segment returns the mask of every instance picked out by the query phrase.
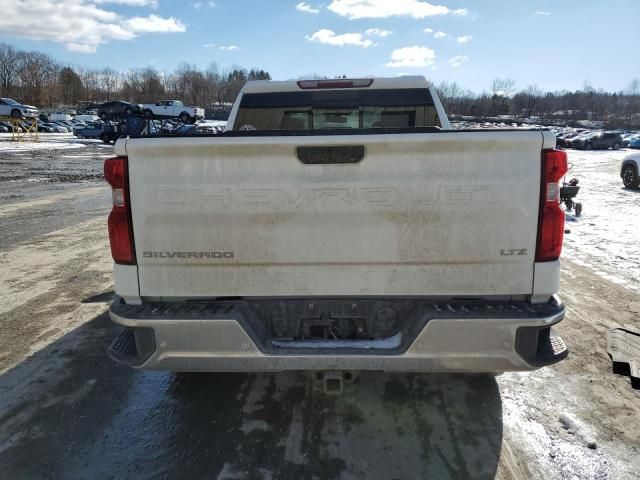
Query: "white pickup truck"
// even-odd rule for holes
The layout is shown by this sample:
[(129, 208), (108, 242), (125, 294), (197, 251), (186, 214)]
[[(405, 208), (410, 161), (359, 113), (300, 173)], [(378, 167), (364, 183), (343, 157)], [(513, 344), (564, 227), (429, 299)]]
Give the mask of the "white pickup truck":
[(194, 123), (198, 120), (204, 118), (204, 109), (200, 107), (190, 106), (185, 106), (180, 100), (165, 100), (154, 103), (144, 104), (140, 106), (141, 110), (145, 116), (150, 117), (178, 118), (184, 123)]
[(354, 370), (492, 372), (533, 369), (559, 362), (568, 355), (565, 343), (550, 330), (566, 312), (557, 296), (565, 215), (559, 204), (559, 182), (567, 170), (566, 153), (555, 150), (555, 136), (545, 129), (452, 130), (436, 93), (423, 77), (247, 82), (234, 104), (224, 135), (120, 138), (115, 145), (116, 157), (105, 161), (105, 175), (113, 190), (113, 209), (108, 220), (117, 297), (110, 309), (111, 319), (125, 328), (108, 350), (115, 360), (137, 368), (179, 371), (211, 371)]

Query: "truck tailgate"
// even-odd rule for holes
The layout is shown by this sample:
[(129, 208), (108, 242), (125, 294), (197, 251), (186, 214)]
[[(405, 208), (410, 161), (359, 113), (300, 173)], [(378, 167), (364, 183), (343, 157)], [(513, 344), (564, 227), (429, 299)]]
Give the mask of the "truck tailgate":
[[(201, 137), (128, 139), (125, 147), (129, 162), (130, 193), (140, 292), (143, 297), (186, 297), (255, 296), (436, 295), (473, 297), (532, 293), (540, 188), (542, 131), (447, 131), (432, 133), (348, 135)], [(296, 155), (299, 146), (364, 146), (365, 156), (359, 163), (331, 164), (304, 164)]]

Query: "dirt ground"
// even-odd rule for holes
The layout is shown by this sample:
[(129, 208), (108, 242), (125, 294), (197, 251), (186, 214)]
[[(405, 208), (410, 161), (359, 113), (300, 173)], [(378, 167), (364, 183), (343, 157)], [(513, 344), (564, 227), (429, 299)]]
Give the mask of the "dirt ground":
[[(567, 316), (557, 329), (572, 350), (567, 361), (535, 372), (504, 374), (494, 379), (481, 376), (365, 373), (340, 396), (327, 396), (314, 390), (306, 374), (180, 374), (140, 372), (113, 363), (104, 353), (117, 329), (106, 313), (112, 295), (111, 264), (105, 223), (110, 201), (108, 188), (100, 182), (102, 162), (112, 151), (97, 143), (59, 136), (47, 138), (42, 148), (7, 148), (0, 143), (0, 475), (9, 479), (213, 478), (218, 479), (403, 479), (449, 478), (620, 479), (640, 478), (640, 391), (631, 389), (629, 377), (614, 375), (605, 348), (605, 330), (623, 323), (640, 327), (637, 224), (640, 207), (640, 192), (620, 191), (621, 181), (614, 175), (621, 152), (570, 153), (583, 187), (584, 218), (570, 222), (560, 293), (567, 306)], [(636, 218), (618, 218), (619, 235), (637, 236), (619, 240), (626, 263), (613, 264), (596, 248), (598, 241), (588, 223), (602, 224), (604, 190), (605, 181)], [(600, 243), (608, 242), (603, 228)]]

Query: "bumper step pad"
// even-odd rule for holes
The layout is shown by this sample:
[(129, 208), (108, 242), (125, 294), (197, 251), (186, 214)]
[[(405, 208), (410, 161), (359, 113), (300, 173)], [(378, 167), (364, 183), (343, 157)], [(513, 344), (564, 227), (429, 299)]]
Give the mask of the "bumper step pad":
[(135, 339), (135, 335), (133, 329), (125, 328), (112, 342), (108, 349), (108, 353), (110, 357), (119, 362), (128, 365), (134, 363), (137, 359), (137, 351)]
[(556, 336), (554, 337), (550, 337), (546, 340), (539, 341), (537, 353), (539, 360), (544, 363), (553, 362), (560, 357), (564, 358), (569, 353), (566, 345), (562, 338)]
[(114, 339), (107, 352), (111, 358), (120, 363), (131, 366), (136, 366), (141, 365), (156, 351), (155, 339), (153, 329), (149, 328), (139, 327), (137, 328), (126, 328)]
[(564, 341), (558, 336), (552, 335), (551, 326), (543, 327), (523, 327), (519, 328), (516, 336), (516, 351), (530, 364), (539, 367), (551, 365), (559, 362), (567, 358), (569, 351)]

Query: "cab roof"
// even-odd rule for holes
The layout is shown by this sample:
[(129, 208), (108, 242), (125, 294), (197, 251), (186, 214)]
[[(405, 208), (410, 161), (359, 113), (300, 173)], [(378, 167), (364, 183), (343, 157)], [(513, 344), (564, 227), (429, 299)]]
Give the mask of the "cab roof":
[(257, 93), (288, 92), (308, 90), (374, 89), (400, 89), (423, 88), (430, 88), (429, 82), (422, 76), (401, 76), (397, 77), (387, 77), (336, 79), (318, 79), (277, 81), (263, 80), (248, 81), (242, 89), (242, 93)]

